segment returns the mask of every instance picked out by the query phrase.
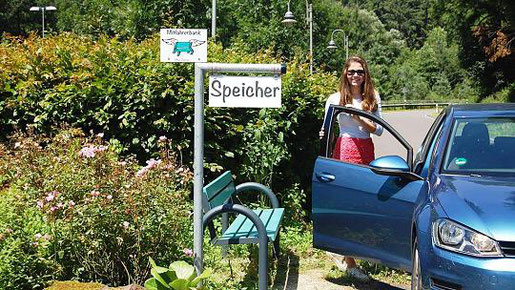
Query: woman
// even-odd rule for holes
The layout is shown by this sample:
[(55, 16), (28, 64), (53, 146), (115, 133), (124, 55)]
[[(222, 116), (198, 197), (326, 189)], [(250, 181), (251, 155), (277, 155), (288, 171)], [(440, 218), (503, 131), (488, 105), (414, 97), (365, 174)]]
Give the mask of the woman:
[[(381, 110), (381, 100), (379, 95), (375, 89), (365, 60), (358, 56), (352, 56), (346, 62), (342, 72), (339, 87), (339, 92), (332, 94), (326, 102), (325, 109), (326, 115), (328, 109), (331, 104), (355, 108), (369, 112), (382, 119)], [(382, 134), (383, 128), (370, 120), (353, 114), (341, 113), (337, 116), (339, 127), (339, 135), (331, 158), (342, 160), (350, 163), (363, 164), (368, 165), (371, 161), (375, 159), (374, 145), (370, 136), (371, 133), (378, 135)], [(350, 275), (361, 280), (368, 280), (367, 275), (362, 272), (357, 266), (353, 257), (343, 257), (344, 263), (342, 263), (341, 256), (332, 254), (339, 268), (345, 271)], [(324, 136), (323, 128), (320, 132), (320, 137)]]

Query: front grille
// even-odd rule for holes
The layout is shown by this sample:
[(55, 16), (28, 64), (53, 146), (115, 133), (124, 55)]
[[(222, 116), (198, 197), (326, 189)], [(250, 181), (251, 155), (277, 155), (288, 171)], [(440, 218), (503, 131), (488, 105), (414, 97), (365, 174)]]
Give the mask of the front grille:
[(460, 285), (453, 283), (445, 281), (439, 279), (431, 278), (432, 285), (436, 288), (438, 289), (445, 290), (461, 290), (462, 288)]
[(501, 250), (506, 257), (515, 257), (515, 242), (499, 242), (499, 247), (500, 245)]

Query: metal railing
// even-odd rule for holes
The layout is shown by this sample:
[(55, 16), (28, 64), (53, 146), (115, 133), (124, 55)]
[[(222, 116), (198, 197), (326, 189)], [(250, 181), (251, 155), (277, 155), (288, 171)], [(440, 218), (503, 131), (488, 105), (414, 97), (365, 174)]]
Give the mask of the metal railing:
[(402, 108), (406, 109), (409, 108), (428, 107), (443, 108), (449, 105), (454, 104), (463, 104), (468, 102), (460, 100), (445, 101), (423, 100), (408, 100), (402, 101), (396, 100), (398, 101), (390, 101), (392, 102), (384, 101), (381, 103), (382, 108)]

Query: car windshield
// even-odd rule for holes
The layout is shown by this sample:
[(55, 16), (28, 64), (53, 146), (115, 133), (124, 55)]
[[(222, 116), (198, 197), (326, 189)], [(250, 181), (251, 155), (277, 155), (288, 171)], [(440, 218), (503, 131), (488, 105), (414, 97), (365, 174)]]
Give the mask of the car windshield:
[(442, 170), (446, 173), (473, 175), (504, 175), (515, 176), (515, 118), (507, 118), (495, 117), (493, 118), (478, 118), (458, 119), (454, 121), (451, 137), (447, 147)]

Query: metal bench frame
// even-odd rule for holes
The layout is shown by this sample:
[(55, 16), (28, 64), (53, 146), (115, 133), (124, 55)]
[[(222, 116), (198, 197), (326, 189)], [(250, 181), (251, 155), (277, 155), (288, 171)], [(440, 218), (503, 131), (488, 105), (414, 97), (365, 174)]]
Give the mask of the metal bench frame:
[[(203, 188), (203, 206), (205, 213), (203, 220), (203, 229), (208, 226), (212, 243), (221, 245), (228, 244), (237, 244), (258, 243), (259, 247), (259, 290), (267, 289), (267, 284), (268, 244), (270, 240), (267, 233), (267, 228), (259, 216), (252, 210), (242, 205), (232, 203), (232, 198), (236, 195), (244, 191), (252, 190), (267, 195), (271, 203), (273, 210), (278, 210), (279, 219), (272, 229), (275, 233), (273, 235), (274, 255), (277, 259), (279, 255), (279, 235), (284, 209), (279, 207), (279, 201), (273, 192), (267, 187), (259, 183), (249, 182), (234, 186), (234, 182), (230, 171), (227, 171), (212, 182)], [(229, 212), (237, 213), (242, 215), (249, 219), (257, 230), (257, 240), (254, 234), (252, 237), (239, 237), (232, 239), (227, 239), (221, 240), (217, 239), (212, 220), (219, 215), (223, 214), (223, 219), (226, 220)], [(216, 194), (210, 196), (209, 187), (215, 187), (224, 180), (228, 180), (230, 177), (230, 182), (219, 190), (215, 190)], [(222, 235), (223, 237), (227, 229), (225, 221), (222, 229)]]

